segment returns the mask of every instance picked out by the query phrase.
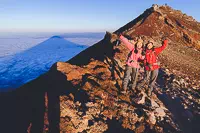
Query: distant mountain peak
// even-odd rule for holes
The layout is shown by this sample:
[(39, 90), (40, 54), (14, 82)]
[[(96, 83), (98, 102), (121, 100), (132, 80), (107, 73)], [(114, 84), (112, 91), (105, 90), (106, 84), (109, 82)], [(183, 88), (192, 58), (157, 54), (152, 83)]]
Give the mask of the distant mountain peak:
[(62, 39), (63, 37), (56, 35), (54, 36), (52, 36), (51, 39), (57, 38), (58, 39)]

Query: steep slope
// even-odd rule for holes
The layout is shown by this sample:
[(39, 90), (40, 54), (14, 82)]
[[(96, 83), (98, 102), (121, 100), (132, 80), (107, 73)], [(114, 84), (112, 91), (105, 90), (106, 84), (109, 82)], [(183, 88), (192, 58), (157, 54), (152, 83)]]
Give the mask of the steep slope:
[[(143, 35), (146, 42), (151, 37), (160, 45), (162, 36), (168, 36), (170, 43), (168, 47), (160, 57), (163, 69), (161, 69), (157, 83), (157, 87), (154, 92), (152, 98), (146, 96), (143, 91), (139, 91), (135, 94), (131, 92), (126, 95), (119, 95), (122, 84), (125, 66), (125, 61), (129, 52), (122, 44), (115, 46), (116, 38), (115, 34), (106, 33), (104, 39), (83, 51), (79, 54), (66, 62), (59, 62), (53, 65), (48, 73), (45, 74), (21, 87), (12, 93), (15, 97), (9, 99), (11, 105), (0, 114), (10, 113), (9, 107), (16, 107), (16, 116), (15, 131), (22, 132), (29, 130), (37, 132), (47, 131), (52, 132), (74, 132), (72, 133), (85, 132), (98, 133), (105, 132), (109, 133), (114, 132), (124, 133), (129, 132), (161, 132), (192, 132), (196, 133), (200, 130), (198, 125), (200, 121), (199, 107), (200, 103), (199, 84), (199, 61), (200, 54), (198, 50), (197, 39), (192, 42), (187, 42), (185, 35), (181, 37), (183, 31), (192, 37), (189, 33), (194, 31), (199, 33), (198, 22), (189, 20), (186, 15), (181, 19), (185, 24), (181, 25), (191, 24), (190, 30), (181, 28), (175, 21), (181, 16), (179, 11), (176, 11), (167, 6), (160, 6), (154, 5), (137, 18), (115, 32), (127, 34), (133, 37), (139, 35)], [(8, 120), (7, 116), (2, 116), (3, 120)], [(141, 70), (140, 80), (142, 78), (143, 70)], [(5, 131), (13, 130), (4, 127)], [(4, 98), (0, 97), (1, 102)], [(15, 116), (11, 116), (10, 119)], [(16, 103), (17, 107), (14, 106)]]
[(188, 16), (184, 14), (179, 10), (175, 10), (168, 6), (163, 6), (153, 5), (152, 8), (147, 9), (143, 14), (118, 30), (116, 31), (119, 32), (124, 32), (129, 34), (130, 35), (136, 35), (134, 34), (141, 35), (145, 35), (154, 37), (155, 36), (162, 37), (163, 35), (166, 36), (166, 35), (171, 37), (168, 37), (175, 42), (177, 42), (182, 43), (188, 46), (194, 47), (199, 50), (200, 48), (199, 40), (200, 38), (200, 33), (199, 35), (200, 30), (199, 25), (200, 27), (200, 23), (198, 22), (190, 16)]

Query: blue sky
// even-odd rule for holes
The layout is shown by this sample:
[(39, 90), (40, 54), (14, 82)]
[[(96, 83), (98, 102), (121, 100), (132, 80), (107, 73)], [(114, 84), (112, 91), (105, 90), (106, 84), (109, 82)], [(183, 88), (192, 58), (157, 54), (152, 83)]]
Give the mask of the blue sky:
[(160, 4), (164, 4), (166, 3), (176, 9), (183, 10), (181, 11), (185, 13), (194, 17), (198, 21), (200, 21), (199, 7), (200, 3), (198, 0), (136, 0), (0, 0), (0, 19), (1, 17), (0, 26), (0, 32), (90, 32), (109, 31), (113, 31), (124, 25), (135, 18), (142, 13), (146, 9), (150, 7), (153, 3)]

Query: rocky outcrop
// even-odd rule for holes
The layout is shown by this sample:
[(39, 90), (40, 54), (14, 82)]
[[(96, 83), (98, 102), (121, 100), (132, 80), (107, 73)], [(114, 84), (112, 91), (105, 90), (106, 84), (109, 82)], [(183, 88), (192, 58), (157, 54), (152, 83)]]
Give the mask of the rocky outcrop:
[[(188, 79), (186, 82), (183, 74), (176, 71), (171, 71), (165, 68), (161, 70), (160, 76), (157, 82), (158, 87), (155, 91), (152, 98), (149, 98), (145, 93), (145, 88), (141, 88), (141, 92), (134, 93), (130, 91), (127, 95), (123, 95), (119, 94), (121, 88), (126, 57), (128, 52), (126, 48), (122, 44), (118, 46), (114, 46), (115, 35), (107, 33), (105, 38), (111, 38), (104, 40), (104, 43), (108, 44), (108, 47), (113, 46), (112, 50), (113, 56), (108, 56), (104, 53), (104, 58), (95, 59), (91, 58), (85, 65), (75, 65), (76, 58), (80, 58), (79, 56), (84, 53), (87, 53), (87, 50), (82, 53), (76, 57), (74, 59), (73, 65), (69, 63), (63, 63), (61, 62), (57, 63), (57, 70), (66, 75), (68, 81), (72, 82), (76, 90), (81, 90), (80, 93), (84, 93), (84, 98), (81, 100), (75, 101), (76, 95), (83, 95), (81, 94), (77, 94), (69, 96), (61, 96), (61, 119), (64, 123), (61, 122), (61, 131), (80, 132), (129, 132), (133, 131), (138, 132), (189, 132), (193, 128), (198, 128), (195, 124), (199, 119), (194, 119), (193, 115), (199, 116), (198, 111), (198, 104), (192, 108), (191, 105), (185, 105), (188, 104), (193, 104), (190, 102), (198, 102), (199, 95), (197, 91), (191, 88), (191, 86), (199, 88), (198, 81)], [(184, 92), (183, 87), (186, 89), (190, 88), (191, 92)], [(185, 94), (189, 96), (188, 98), (180, 96)], [(190, 109), (185, 110), (185, 106), (189, 106)], [(94, 46), (97, 47), (92, 50), (96, 50), (100, 47)], [(175, 107), (179, 108), (178, 113)], [(182, 101), (177, 102), (177, 98)], [(101, 45), (100, 43), (95, 45)], [(192, 101), (188, 101), (190, 98)], [(115, 129), (117, 125), (119, 127)], [(104, 47), (106, 50), (107, 46)]]
[[(121, 84), (123, 72), (123, 68), (117, 72), (117, 65), (112, 64), (117, 61), (113, 58), (112, 60), (106, 58), (104, 62), (101, 62), (96, 60), (92, 60), (88, 65), (80, 67), (76, 66), (66, 63), (57, 62), (57, 70), (65, 74), (66, 74), (67, 80), (73, 83), (74, 89), (79, 90), (76, 94), (68, 96), (60, 96), (61, 116), (61, 131), (66, 132), (72, 132), (76, 133), (81, 132), (112, 132), (116, 127), (115, 122), (119, 123), (119, 131), (126, 131), (147, 132), (152, 131), (161, 132), (165, 130), (172, 131), (170, 132), (180, 131), (180, 127), (176, 124), (172, 115), (162, 102), (154, 94), (153, 98), (149, 98), (144, 92), (138, 92), (136, 95), (131, 92), (126, 95), (120, 95), (119, 92), (121, 88)], [(163, 126), (168, 125), (174, 128), (169, 129)], [(76, 99), (78, 94), (81, 98)], [(158, 124), (163, 123), (163, 125)]]

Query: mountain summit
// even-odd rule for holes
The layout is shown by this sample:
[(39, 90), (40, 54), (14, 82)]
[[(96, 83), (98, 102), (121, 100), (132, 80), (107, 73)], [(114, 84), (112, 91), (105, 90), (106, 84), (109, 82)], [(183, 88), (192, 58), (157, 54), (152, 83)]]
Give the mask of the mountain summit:
[(145, 12), (135, 19), (118, 30), (116, 31), (119, 32), (124, 32), (128, 34), (133, 36), (136, 35), (144, 35), (148, 36), (155, 37), (169, 36), (170, 39), (177, 43), (182, 43), (190, 47), (194, 47), (199, 50), (200, 48), (200, 43), (199, 38), (200, 40), (200, 33), (199, 35), (200, 29), (200, 23), (195, 20), (194, 18), (183, 13), (179, 10), (175, 10), (168, 6), (167, 5), (163, 6), (159, 6), (155, 4), (150, 8), (145, 11)]
[[(55, 63), (47, 73), (17, 89), (13, 94), (9, 100), (11, 105), (8, 107), (16, 108), (16, 115), (11, 115), (11, 119), (16, 117), (15, 131), (22, 132), (27, 130), (38, 133), (44, 131), (55, 132), (70, 132), (74, 133), (83, 132), (100, 133), (105, 132), (109, 133), (113, 132), (124, 133), (134, 132), (138, 133), (147, 132), (155, 132), (159, 133), (168, 132), (198, 132), (200, 119), (199, 108), (200, 101), (199, 88), (199, 67), (200, 59), (199, 46), (200, 34), (199, 23), (192, 18), (166, 5), (162, 6), (154, 5), (138, 17), (126, 25), (122, 27), (114, 33), (121, 33), (126, 34), (132, 37), (142, 35), (147, 42), (150, 38), (155, 40), (160, 46), (162, 38), (167, 36), (170, 42), (168, 48), (161, 54), (160, 58), (162, 66), (157, 82), (157, 86), (151, 99), (144, 92), (130, 93), (126, 95), (119, 95), (121, 89), (125, 66), (126, 59), (129, 52), (121, 43), (118, 47), (114, 45), (117, 39), (115, 35), (107, 32), (104, 39), (83, 51), (68, 61)], [(6, 119), (4, 123), (9, 124), (8, 117), (2, 117)], [(10, 113), (4, 108), (5, 112), (1, 113)], [(2, 99), (7, 96), (3, 95)], [(6, 128), (7, 131), (12, 129)]]

